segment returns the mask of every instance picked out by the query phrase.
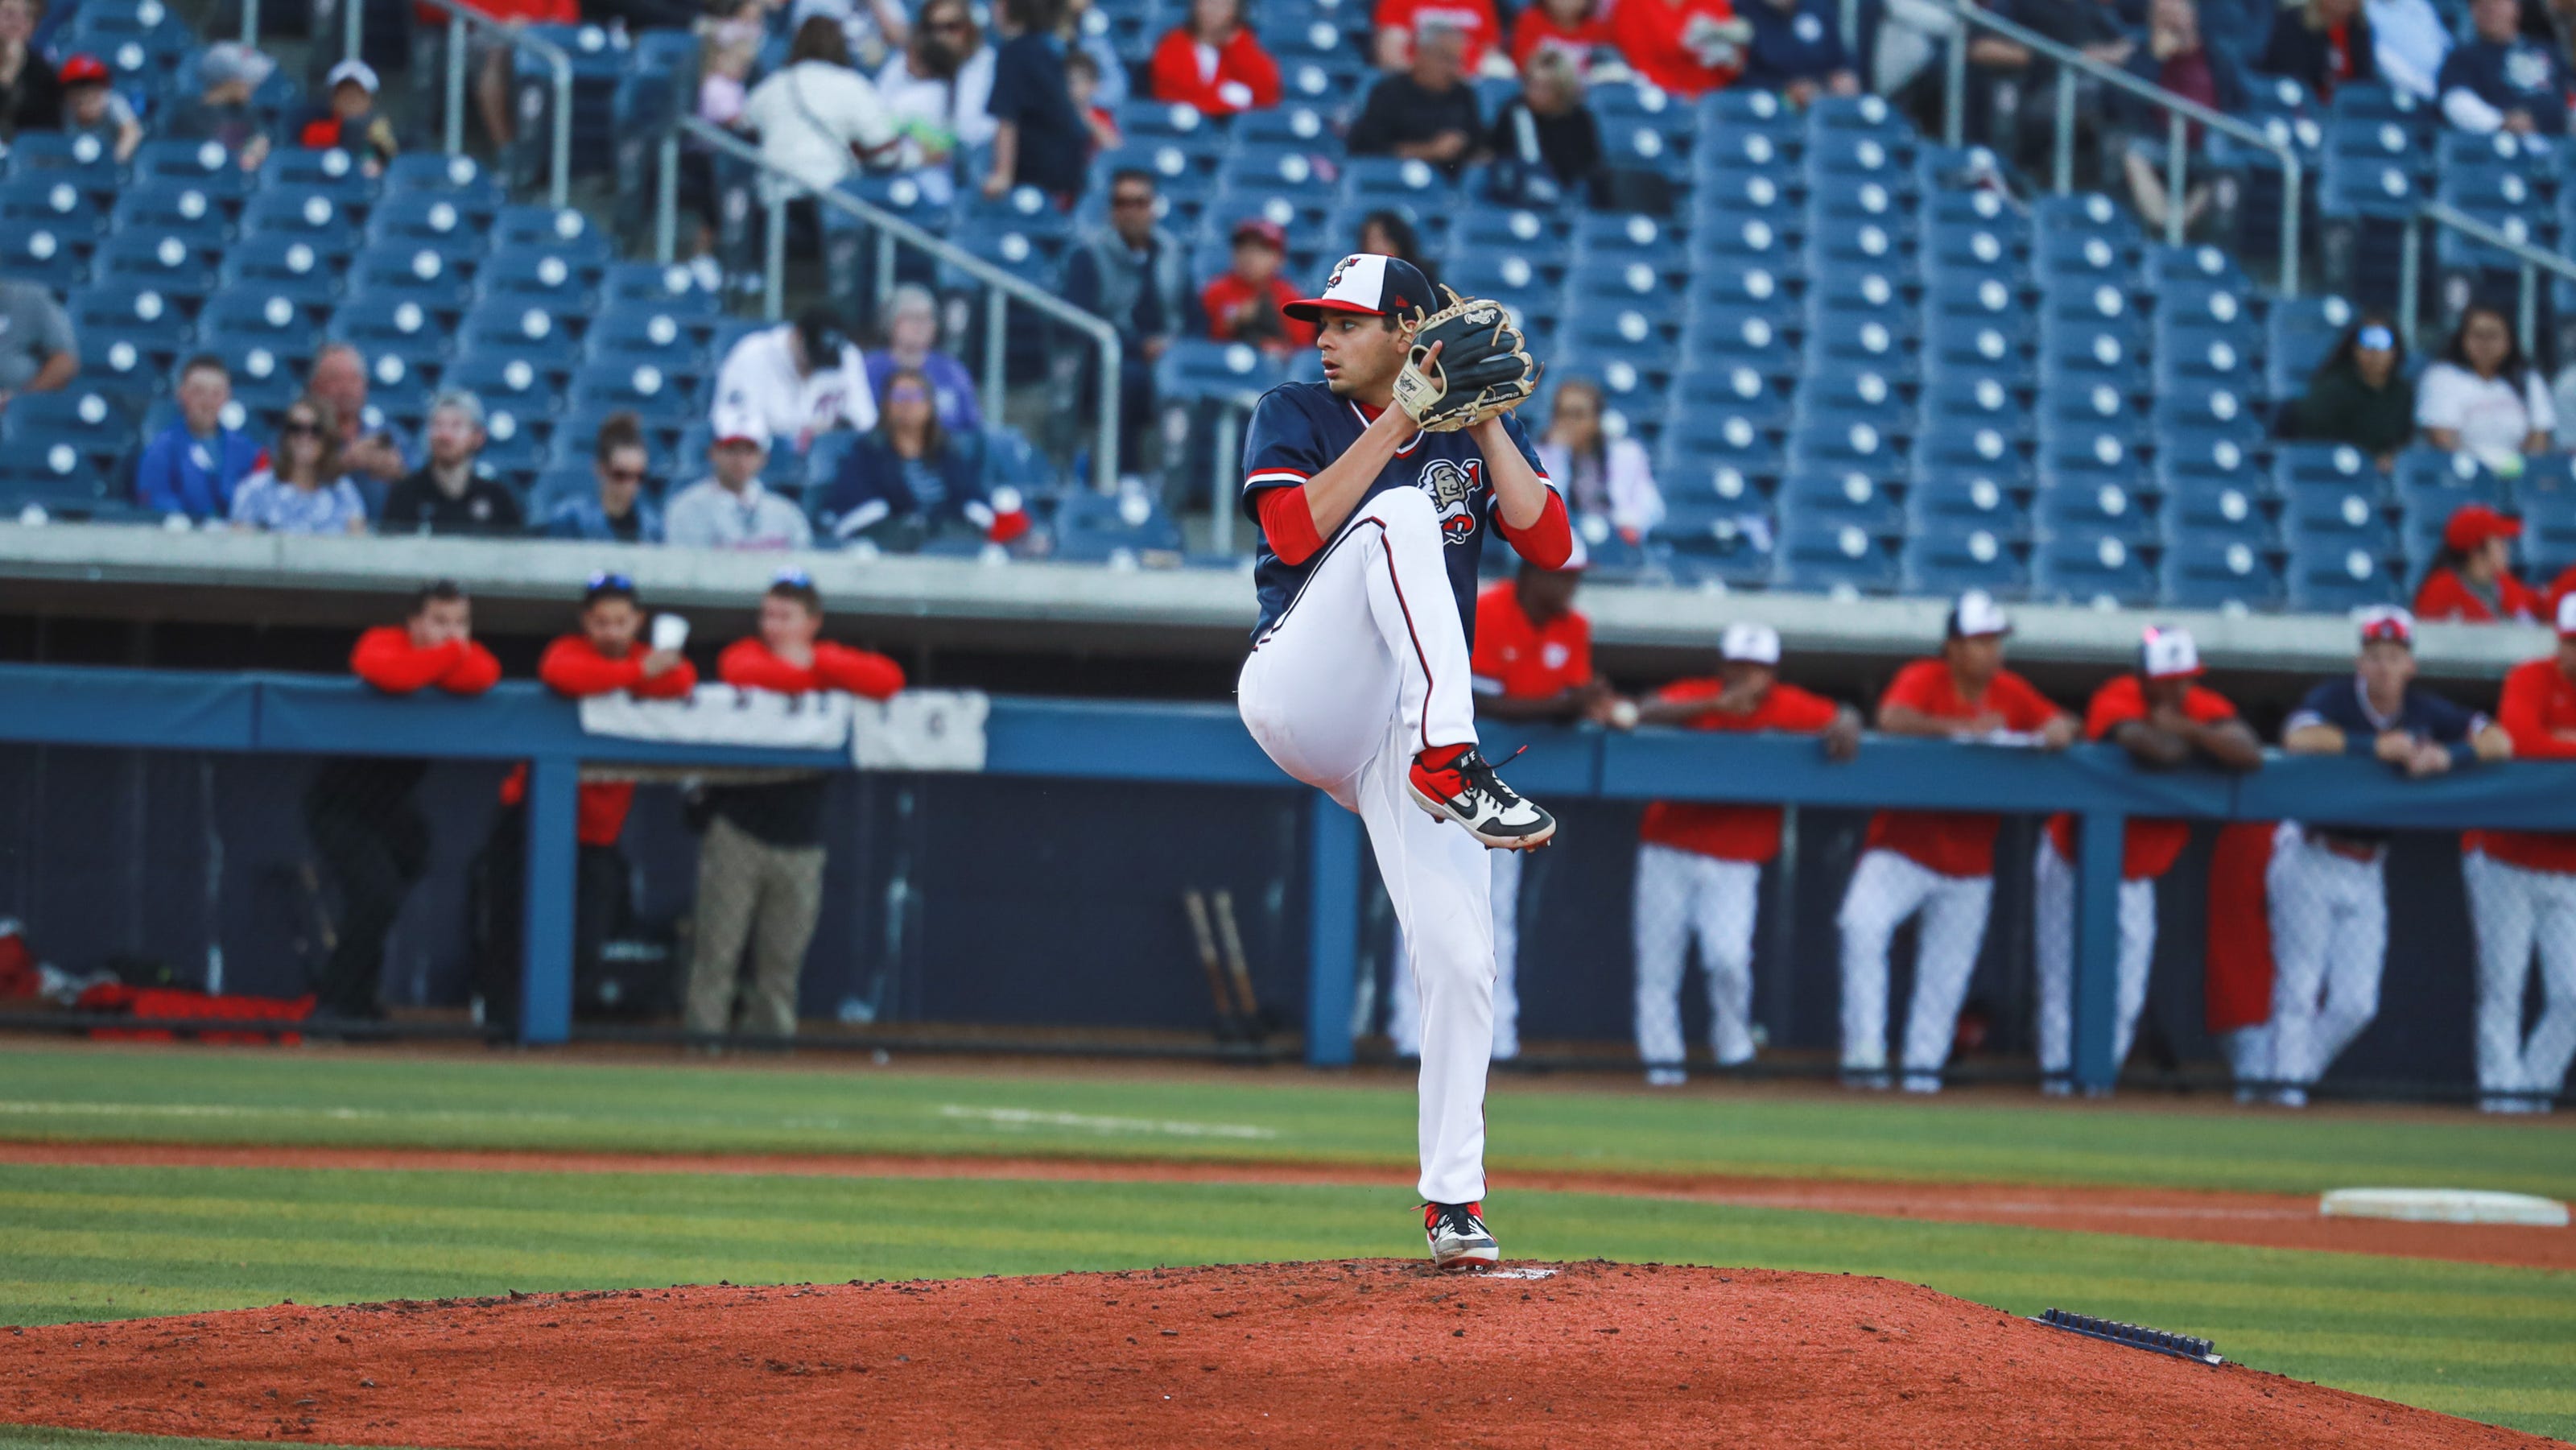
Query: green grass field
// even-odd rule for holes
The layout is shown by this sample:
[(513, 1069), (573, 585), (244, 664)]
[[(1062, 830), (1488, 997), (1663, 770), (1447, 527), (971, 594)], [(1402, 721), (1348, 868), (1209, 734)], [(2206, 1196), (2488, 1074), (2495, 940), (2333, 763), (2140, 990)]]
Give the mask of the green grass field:
[[(19, 1051), (0, 1059), (0, 1137), (15, 1139), (814, 1153), (1082, 1154), (1128, 1158), (1318, 1160), (1387, 1166), (1387, 1188), (692, 1175), (0, 1166), (0, 1321), (26, 1324), (246, 1306), (692, 1282), (825, 1281), (1418, 1253), (1410, 1205), (1411, 1093), (1391, 1079), (1339, 1081), (1287, 1069), (1234, 1076), (888, 1070), (856, 1064), (705, 1066), (291, 1053)], [(2054, 1304), (2214, 1337), (2231, 1358), (2301, 1378), (2560, 1437), (2576, 1435), (2576, 1274), (1566, 1193), (1506, 1193), (1495, 1220), (1512, 1257), (1653, 1260), (1870, 1273), (1906, 1280), (2025, 1314)], [(1741, 1093), (1679, 1096), (1502, 1082), (1489, 1108), (1496, 1166), (2212, 1187), (2299, 1192), (2360, 1184), (2449, 1184), (2576, 1196), (2576, 1136), (2564, 1124), (2424, 1113), (2294, 1115), (1987, 1101), (1928, 1102)], [(180, 1444), (0, 1430), (0, 1447)]]

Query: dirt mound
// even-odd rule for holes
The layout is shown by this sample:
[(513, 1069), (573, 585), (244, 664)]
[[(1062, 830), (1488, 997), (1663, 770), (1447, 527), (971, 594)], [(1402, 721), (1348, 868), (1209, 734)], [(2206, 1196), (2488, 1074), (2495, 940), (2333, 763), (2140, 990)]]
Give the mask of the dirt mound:
[(2544, 1446), (2540, 1439), (2233, 1367), (2215, 1369), (2068, 1335), (1914, 1286), (1870, 1278), (1592, 1263), (1440, 1278), (1418, 1264), (1371, 1261), (836, 1286), (690, 1288), (328, 1308), (297, 1307), (19, 1330), (0, 1336), (0, 1419), (18, 1423), (199, 1436), (530, 1450), (558, 1447), (973, 1446), (1392, 1445), (2010, 1446), (2155, 1443), (2163, 1447)]

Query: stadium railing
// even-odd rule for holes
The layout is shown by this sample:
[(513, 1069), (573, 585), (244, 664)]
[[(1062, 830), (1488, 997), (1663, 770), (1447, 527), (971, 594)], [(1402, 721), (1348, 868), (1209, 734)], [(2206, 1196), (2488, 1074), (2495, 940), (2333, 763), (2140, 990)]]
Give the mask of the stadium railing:
[[(570, 55), (551, 41), (524, 28), (499, 22), (455, 0), (424, 0), (447, 15), (443, 151), (451, 155), (463, 154), (468, 30), (479, 30), (496, 42), (536, 57), (552, 71), (554, 92), (551, 114), (548, 205), (560, 210), (570, 205), (574, 69)], [(344, 59), (361, 59), (365, 0), (342, 0)], [(251, 41), (257, 22), (256, 0), (249, 0), (244, 13), (245, 42)]]
[(2446, 202), (2428, 201), (2419, 206), (2416, 220), (2403, 228), (2398, 305), (2401, 334), (2409, 349), (2417, 345), (2422, 288), (2421, 281), (2423, 239), (2426, 229), (2447, 229), (2513, 257), (2518, 275), (2517, 337), (2526, 354), (2540, 355), (2539, 272), (2547, 271), (2564, 280), (2576, 281), (2576, 262), (2510, 234)]
[[(1852, 763), (1828, 763), (1809, 739), (1663, 731), (1491, 730), (1486, 732), (1496, 759), (1526, 743), (1511, 778), (1535, 797), (1570, 807), (1668, 800), (2075, 815), (2079, 822), (2073, 1080), (2089, 1088), (2110, 1085), (2122, 830), (2131, 816), (2222, 822), (2322, 818), (2360, 828), (2449, 832), (2473, 828), (2576, 832), (2576, 801), (2563, 766), (2522, 762), (2413, 782), (2360, 757), (2278, 757), (2244, 778), (2191, 769), (2150, 774), (2112, 747), (2079, 746), (2059, 754), (1873, 737)], [(447, 762), (530, 763), (520, 1040), (560, 1043), (571, 1034), (576, 792), (585, 767), (853, 769), (848, 753), (678, 744), (584, 734), (573, 707), (529, 683), (506, 683), (480, 699), (385, 697), (353, 681), (331, 678), (20, 666), (0, 668), (0, 738), (23, 745), (237, 757), (381, 757)], [(1302, 901), (1294, 886), (1279, 910), (1303, 919), (1305, 1060), (1320, 1067), (1351, 1063), (1365, 854), (1358, 818), (1279, 775), (1224, 706), (995, 698), (989, 703), (984, 776), (1047, 783), (1056, 796), (1099, 782), (1249, 789), (1295, 810), (1262, 818), (1277, 847), (1302, 858)], [(984, 907), (1008, 906), (1008, 876), (982, 886)], [(1044, 805), (1050, 795), (1017, 786), (1012, 795)], [(1113, 793), (1105, 809), (1128, 810), (1136, 796)]]
[[(2074, 190), (2077, 75), (2081, 74), (2118, 89), (2166, 113), (2168, 129), (2166, 155), (2168, 196), (2184, 197), (2188, 125), (2197, 124), (2269, 153), (2280, 162), (2283, 192), (2277, 291), (2285, 299), (2299, 295), (2303, 167), (2294, 145), (2240, 119), (2219, 112), (2086, 55), (1990, 11), (1955, 0), (1951, 12), (1959, 24), (1948, 44), (1944, 129), (1945, 143), (1956, 148), (1964, 142), (1970, 28), (1986, 31), (2049, 58), (2055, 64), (2052, 190), (2062, 196)], [(2166, 244), (2183, 245), (2187, 209), (2178, 204), (2167, 208)]]
[[(763, 273), (764, 315), (775, 321), (783, 315), (788, 200), (799, 195), (854, 219), (872, 231), (877, 249), (876, 283), (881, 304), (893, 284), (896, 247), (919, 249), (944, 269), (980, 283), (986, 293), (983, 397), (989, 400), (1003, 399), (1008, 307), (1014, 301), (1035, 308), (1053, 321), (1087, 335), (1099, 350), (1099, 378), (1119, 378), (1123, 347), (1115, 328), (1106, 321), (845, 190), (817, 191), (764, 159), (758, 149), (732, 134), (694, 118), (681, 118), (663, 144), (661, 214), (656, 235), (667, 237), (674, 232), (676, 149), (682, 136), (744, 162), (775, 183), (767, 199), (766, 256)], [(1095, 486), (1104, 493), (1115, 491), (1119, 478), (1118, 388), (1104, 385), (1097, 391), (1097, 435), (1092, 452)]]

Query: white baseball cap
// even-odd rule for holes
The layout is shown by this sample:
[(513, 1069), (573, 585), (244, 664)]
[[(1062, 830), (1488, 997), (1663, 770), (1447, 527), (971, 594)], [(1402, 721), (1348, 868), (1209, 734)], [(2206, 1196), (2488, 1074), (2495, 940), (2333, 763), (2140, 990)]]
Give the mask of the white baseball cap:
[(381, 85), (376, 71), (364, 61), (350, 57), (334, 65), (326, 75), (326, 88), (352, 81), (360, 85), (371, 95), (378, 93)]
[(2411, 649), (2415, 631), (2415, 619), (2408, 610), (2394, 606), (2375, 606), (2360, 611), (2356, 617), (2360, 641), (2364, 646), (2377, 641), (2392, 641), (2407, 645)]
[(766, 450), (771, 442), (770, 433), (764, 421), (751, 408), (718, 408), (714, 418), (714, 443), (718, 445), (739, 441), (748, 441)]
[(2193, 637), (2184, 629), (2150, 626), (2144, 631), (2139, 658), (2139, 672), (2150, 679), (2188, 678), (2201, 675), (2204, 671)]
[(2576, 636), (2576, 592), (2570, 592), (2559, 600), (2556, 610), (2556, 630), (2562, 636)]
[(1987, 591), (1972, 589), (1959, 596), (1948, 616), (1946, 627), (1947, 638), (1962, 638), (2007, 635), (2013, 629), (2006, 614)]
[(1722, 660), (1730, 662), (1746, 662), (1776, 667), (1781, 657), (1781, 641), (1777, 630), (1766, 624), (1750, 621), (1738, 621), (1727, 626), (1721, 635), (1719, 654)]

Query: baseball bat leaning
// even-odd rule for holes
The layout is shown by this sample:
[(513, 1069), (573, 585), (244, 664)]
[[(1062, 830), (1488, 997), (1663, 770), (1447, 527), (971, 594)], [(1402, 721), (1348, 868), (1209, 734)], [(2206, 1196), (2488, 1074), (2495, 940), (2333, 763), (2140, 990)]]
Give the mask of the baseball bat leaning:
[(1240, 1020), (1250, 1040), (1259, 1045), (1266, 1037), (1266, 1023), (1249, 974), (1248, 962), (1239, 933), (1229, 889), (1213, 892), (1213, 905), (1228, 972), (1237, 996)]
[(1244, 1026), (1236, 1017), (1205, 898), (1199, 890), (1192, 888), (1182, 892), (1182, 902), (1190, 923), (1215, 1016), (1215, 1036), (1220, 1043), (1239, 1040), (1245, 1035)]

